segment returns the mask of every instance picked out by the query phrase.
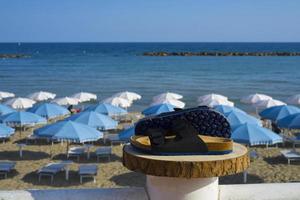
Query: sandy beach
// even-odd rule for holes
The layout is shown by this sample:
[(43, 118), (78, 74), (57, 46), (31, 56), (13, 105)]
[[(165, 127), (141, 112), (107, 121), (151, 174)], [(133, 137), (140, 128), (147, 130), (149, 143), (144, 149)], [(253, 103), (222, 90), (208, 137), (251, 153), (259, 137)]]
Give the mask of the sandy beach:
[[(23, 154), (23, 158), (19, 158), (19, 150), (16, 143), (25, 141), (26, 136), (33, 132), (31, 128), (22, 133), (21, 138), (18, 132), (8, 141), (4, 144), (0, 144), (0, 160), (7, 160), (16, 161), (16, 171), (10, 174), (7, 179), (0, 179), (0, 188), (5, 189), (25, 189), (34, 188), (38, 189), (53, 188), (91, 188), (98, 187), (102, 188), (121, 187), (144, 186), (145, 182), (145, 175), (127, 170), (122, 164), (122, 146), (118, 145), (113, 146), (113, 154), (110, 162), (105, 158), (100, 159), (99, 164), (93, 152), (89, 160), (84, 156), (81, 157), (79, 163), (76, 158), (72, 159), (75, 162), (71, 165), (70, 180), (66, 182), (64, 172), (56, 175), (54, 179), (54, 183), (50, 184), (50, 178), (44, 177), (41, 182), (38, 182), (38, 178), (36, 171), (48, 163), (62, 160), (66, 160), (66, 144), (57, 143), (51, 146), (51, 143), (43, 142), (30, 142), (24, 149)], [(248, 183), (266, 183), (295, 182), (300, 181), (300, 162), (292, 162), (290, 166), (282, 155), (281, 157), (280, 150), (286, 148), (290, 148), (290, 146), (283, 147), (279, 146), (278, 148), (272, 147), (267, 149), (264, 147), (257, 147), (248, 149), (257, 151), (259, 157), (251, 162), (251, 165), (248, 171)], [(97, 163), (99, 168), (96, 184), (91, 180), (86, 179), (83, 184), (80, 184), (77, 172), (80, 163)], [(243, 183), (243, 174), (221, 177), (220, 184), (239, 184)], [(101, 142), (95, 144), (91, 151), (94, 152), (97, 147), (105, 145)], [(77, 146), (73, 144), (72, 146)]]

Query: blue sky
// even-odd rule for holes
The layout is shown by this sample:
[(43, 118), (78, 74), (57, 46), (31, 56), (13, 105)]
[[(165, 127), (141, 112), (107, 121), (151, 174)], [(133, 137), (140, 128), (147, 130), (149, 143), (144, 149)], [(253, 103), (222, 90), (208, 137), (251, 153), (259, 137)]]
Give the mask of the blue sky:
[(275, 42), (300, 42), (300, 0), (167, 0), (150, 0), (146, 1), (140, 0), (0, 0), (0, 17), (1, 21), (0, 32), (0, 42), (127, 42), (151, 42), (155, 41), (162, 42)]

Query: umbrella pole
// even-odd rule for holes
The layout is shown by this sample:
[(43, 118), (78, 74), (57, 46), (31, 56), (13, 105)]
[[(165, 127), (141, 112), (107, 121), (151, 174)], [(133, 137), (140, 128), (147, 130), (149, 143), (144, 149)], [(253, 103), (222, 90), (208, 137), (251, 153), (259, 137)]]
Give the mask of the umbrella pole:
[(51, 140), (50, 156), (52, 160), (53, 145), (53, 140)]
[(22, 130), (22, 125), (20, 125), (20, 129), (19, 134), (20, 132), (19, 136), (21, 140)]
[(69, 145), (69, 141), (67, 141), (67, 146), (66, 155), (68, 155)]

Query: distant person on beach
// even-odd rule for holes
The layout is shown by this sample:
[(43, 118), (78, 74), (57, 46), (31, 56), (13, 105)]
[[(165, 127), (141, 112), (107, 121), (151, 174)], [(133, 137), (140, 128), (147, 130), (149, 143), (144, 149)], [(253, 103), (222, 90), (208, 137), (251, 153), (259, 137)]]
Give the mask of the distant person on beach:
[(275, 122), (273, 122), (271, 123), (272, 129), (272, 131), (278, 134), (282, 133), (281, 132), (281, 129), (279, 128)]
[(69, 107), (67, 108), (70, 112), (72, 114), (76, 113), (76, 109), (73, 108), (73, 105), (69, 105), (71, 106), (67, 106)]

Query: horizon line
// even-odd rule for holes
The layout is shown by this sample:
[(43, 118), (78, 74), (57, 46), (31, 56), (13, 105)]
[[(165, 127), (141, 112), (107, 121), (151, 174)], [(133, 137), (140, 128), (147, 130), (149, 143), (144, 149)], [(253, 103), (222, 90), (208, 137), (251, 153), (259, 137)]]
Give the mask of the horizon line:
[(207, 42), (201, 41), (28, 41), (24, 42), (20, 41), (12, 41), (6, 42), (0, 41), (0, 43), (42, 43), (300, 43), (300, 41), (244, 41), (246, 42), (240, 41), (205, 41)]

